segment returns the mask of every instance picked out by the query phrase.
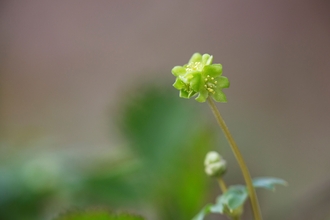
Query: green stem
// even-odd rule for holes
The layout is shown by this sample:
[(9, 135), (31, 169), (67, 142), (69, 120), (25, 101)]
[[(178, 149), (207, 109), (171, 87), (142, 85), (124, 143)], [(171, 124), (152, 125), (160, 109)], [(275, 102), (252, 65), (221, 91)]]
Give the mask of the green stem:
[(262, 218), (260, 210), (258, 201), (255, 190), (253, 186), (251, 177), (249, 171), (239, 150), (229, 130), (220, 114), (211, 97), (208, 97), (208, 102), (211, 109), (219, 125), (222, 129), (230, 145), (233, 152), (242, 172), (244, 179), (246, 183), (250, 198), (252, 208), (255, 220), (262, 220)]
[(223, 194), (224, 193), (227, 191), (227, 187), (223, 179), (220, 177), (219, 179), (218, 177), (218, 182), (221, 190)]

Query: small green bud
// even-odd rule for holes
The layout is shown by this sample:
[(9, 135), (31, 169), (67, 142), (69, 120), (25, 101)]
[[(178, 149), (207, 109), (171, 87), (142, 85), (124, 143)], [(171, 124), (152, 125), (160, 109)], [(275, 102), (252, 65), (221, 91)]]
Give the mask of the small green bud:
[(221, 155), (214, 151), (212, 151), (207, 153), (204, 163), (205, 167), (205, 171), (208, 176), (215, 177), (220, 177), (226, 172), (227, 164), (225, 160), (221, 157)]
[(209, 96), (213, 97), (214, 100), (218, 102), (227, 102), (226, 96), (221, 90), (225, 88), (229, 88), (230, 84), (228, 79), (222, 75), (222, 64), (212, 64), (213, 60), (213, 56), (206, 54), (202, 55), (199, 53), (195, 53), (191, 58), (188, 63), (182, 66), (175, 66), (172, 70), (172, 74), (177, 78), (173, 86), (180, 91), (180, 97), (185, 98), (190, 98), (198, 94), (196, 100), (200, 102), (205, 102), (208, 97)]

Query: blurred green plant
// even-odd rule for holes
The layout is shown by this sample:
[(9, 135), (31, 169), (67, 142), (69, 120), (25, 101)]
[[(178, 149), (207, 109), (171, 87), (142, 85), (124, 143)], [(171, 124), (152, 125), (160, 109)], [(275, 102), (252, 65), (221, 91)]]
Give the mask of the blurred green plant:
[[(126, 145), (115, 150), (120, 152), (118, 157), (106, 160), (84, 156), (79, 149), (73, 153), (74, 157), (66, 151), (53, 150), (49, 151), (39, 147), (19, 151), (18, 154), (10, 157), (3, 155), (0, 161), (0, 219), (21, 220), (44, 220), (64, 209), (92, 207), (109, 207), (114, 210), (134, 210), (138, 213), (144, 214), (151, 210), (160, 220), (175, 219), (191, 219), (209, 196), (210, 188), (210, 182), (205, 176), (202, 165), (197, 161), (202, 161), (205, 154), (213, 146), (216, 139), (215, 133), (202, 117), (195, 117), (201, 115), (199, 109), (187, 103), (182, 103), (172, 91), (168, 91), (166, 87), (154, 86), (150, 83), (129, 91), (119, 106), (115, 122), (118, 128), (118, 134)], [(190, 124), (191, 120), (197, 123)]]
[[(188, 106), (189, 111), (187, 111), (187, 103), (183, 103), (175, 98), (175, 94), (164, 89), (159, 86), (149, 87), (145, 85), (138, 89), (140, 95), (128, 98), (120, 111), (122, 116), (118, 121), (118, 126), (129, 142), (133, 152), (142, 160), (141, 175), (145, 176), (143, 185), (140, 189), (145, 189), (144, 193), (155, 206), (162, 219), (188, 219), (192, 217), (197, 207), (199, 207), (206, 198), (208, 185), (208, 180), (204, 178), (203, 167), (198, 165), (197, 161), (203, 160), (203, 156), (212, 145), (215, 140), (215, 134), (207, 124), (203, 121), (203, 117), (196, 119), (195, 115), (199, 113), (199, 109)], [(191, 124), (193, 120), (198, 122)]]
[(119, 214), (101, 210), (89, 210), (85, 211), (76, 211), (63, 214), (62, 214), (54, 220), (143, 220), (144, 218), (134, 215), (126, 213), (119, 213)]

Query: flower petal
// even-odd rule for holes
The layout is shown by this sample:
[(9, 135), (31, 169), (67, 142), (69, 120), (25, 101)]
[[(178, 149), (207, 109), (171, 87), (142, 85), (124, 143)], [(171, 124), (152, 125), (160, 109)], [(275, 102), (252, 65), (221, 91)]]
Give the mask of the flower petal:
[(196, 92), (192, 90), (188, 93), (188, 98), (190, 98), (196, 94)]
[(216, 89), (215, 92), (215, 94), (211, 94), (214, 100), (218, 102), (225, 102), (223, 103), (227, 102), (227, 100), (226, 96), (222, 91), (221, 89)]
[(203, 103), (201, 102), (205, 102), (208, 97), (208, 92), (204, 89), (202, 89), (199, 93), (198, 97), (195, 99), (197, 101)]
[(194, 62), (202, 62), (202, 55), (199, 53), (194, 53), (191, 58), (190, 57), (189, 63)]
[(178, 95), (182, 98), (184, 98), (188, 99), (195, 95), (196, 93), (196, 92), (192, 90), (190, 91), (188, 91), (184, 89), (180, 90), (180, 95)]
[(182, 89), (181, 91), (180, 89), (180, 93), (179, 96), (182, 98), (187, 98), (188, 100), (189, 96), (188, 98), (189, 95), (187, 91)]
[(213, 60), (213, 56), (208, 54), (203, 54), (202, 59), (202, 63), (205, 65), (211, 65)]
[(224, 88), (229, 88), (230, 84), (230, 83), (227, 77), (221, 76), (216, 78), (217, 83), (217, 87)]
[(176, 78), (176, 80), (174, 84), (173, 85), (176, 89), (180, 90), (184, 88), (185, 88), (185, 84), (183, 82), (180, 78)]
[(203, 74), (206, 76), (208, 75), (212, 77), (216, 77), (221, 75), (222, 73), (222, 65), (220, 64), (211, 64), (213, 65), (204, 66), (203, 70)]
[(172, 74), (177, 77), (180, 75), (182, 75), (186, 73), (186, 69), (184, 67), (180, 66), (175, 66), (172, 70)]
[(194, 74), (192, 79), (190, 81), (190, 85), (193, 90), (197, 92), (199, 92), (202, 86), (204, 85), (202, 85), (201, 74), (199, 73), (195, 73), (197, 74)]

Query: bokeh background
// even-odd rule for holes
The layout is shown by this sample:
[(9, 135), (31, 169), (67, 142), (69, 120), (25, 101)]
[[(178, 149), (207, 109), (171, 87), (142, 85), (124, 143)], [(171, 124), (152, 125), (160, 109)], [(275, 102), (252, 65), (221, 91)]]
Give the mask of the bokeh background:
[[(137, 212), (151, 220), (190, 219), (207, 203), (212, 202), (220, 192), (215, 183), (203, 174), (203, 158), (210, 149), (219, 151), (229, 162), (229, 171), (225, 178), (228, 184), (244, 183), (231, 152), (207, 105), (180, 99), (172, 87), (174, 79), (170, 72), (172, 66), (185, 64), (194, 52), (214, 54), (214, 62), (224, 65), (224, 75), (231, 80), (231, 89), (225, 89), (229, 102), (218, 106), (243, 153), (253, 176), (275, 176), (289, 181), (289, 187), (279, 187), (275, 193), (258, 192), (264, 218), (270, 220), (286, 219), (313, 220), (330, 219), (330, 134), (330, 85), (330, 2), (326, 0), (230, 1), (221, 0), (213, 1), (44, 1), (38, 0), (16, 1), (2, 0), (0, 6), (0, 219), (7, 220), (53, 219), (60, 212), (88, 207), (98, 207)], [(247, 205), (245, 219), (252, 219)], [(217, 215), (208, 219), (220, 219)]]

